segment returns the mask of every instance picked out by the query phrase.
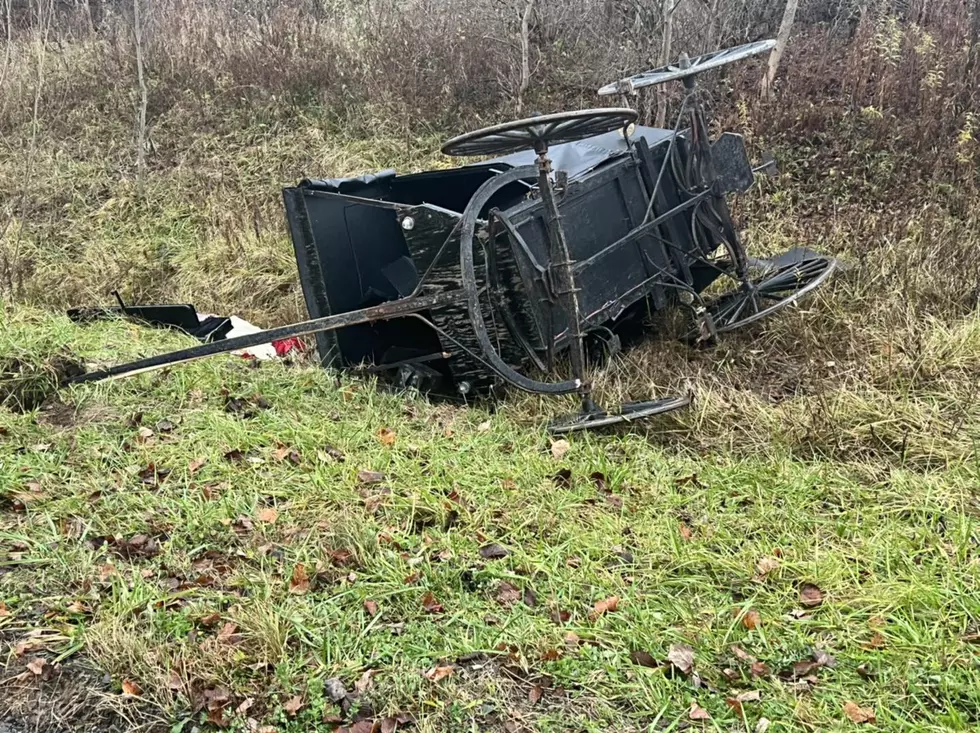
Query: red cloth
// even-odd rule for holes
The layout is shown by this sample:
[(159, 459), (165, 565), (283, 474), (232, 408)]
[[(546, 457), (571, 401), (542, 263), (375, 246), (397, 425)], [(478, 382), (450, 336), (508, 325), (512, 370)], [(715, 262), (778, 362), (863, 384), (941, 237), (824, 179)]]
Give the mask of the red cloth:
[(304, 343), (297, 337), (292, 337), (283, 340), (273, 341), (272, 344), (277, 354), (281, 358), (293, 351), (304, 351)]

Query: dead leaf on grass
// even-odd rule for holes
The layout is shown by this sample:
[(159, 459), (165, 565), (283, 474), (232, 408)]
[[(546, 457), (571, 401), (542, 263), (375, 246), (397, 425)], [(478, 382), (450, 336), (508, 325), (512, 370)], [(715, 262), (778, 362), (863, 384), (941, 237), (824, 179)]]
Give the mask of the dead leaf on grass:
[(455, 671), (454, 667), (450, 665), (444, 666), (435, 666), (424, 673), (425, 677), (432, 682), (438, 682), (452, 675)]
[(637, 665), (652, 668), (656, 668), (660, 666), (659, 663), (649, 652), (639, 650), (630, 653), (629, 657), (632, 662)]
[(318, 459), (324, 462), (334, 461), (339, 462), (345, 462), (345, 454), (340, 450), (335, 447), (326, 444), (321, 451), (318, 451), (317, 455)]
[(692, 720), (699, 721), (710, 720), (711, 718), (710, 714), (706, 710), (702, 708), (694, 701), (691, 705), (688, 716)]
[(847, 701), (844, 705), (844, 712), (851, 721), (858, 724), (872, 723), (876, 722), (876, 718), (875, 711), (870, 708), (864, 708), (860, 706), (852, 701)]
[(138, 684), (128, 679), (124, 679), (121, 684), (123, 696), (136, 697), (141, 696), (142, 690)]
[(283, 705), (283, 709), (289, 717), (294, 717), (306, 706), (302, 696), (296, 695), (291, 698)]
[(550, 449), (552, 457), (556, 460), (561, 460), (570, 448), (570, 442), (564, 439), (560, 439), (551, 443)]
[(778, 569), (780, 566), (779, 560), (771, 557), (763, 557), (756, 563), (756, 574), (755, 579), (758, 581), (764, 580), (768, 575)]
[(235, 644), (241, 642), (241, 635), (237, 634), (238, 626), (232, 622), (227, 622), (222, 627), (216, 636), (217, 642), (224, 644)]
[(206, 465), (207, 459), (203, 457), (199, 457), (188, 464), (188, 470), (189, 474), (194, 475)]
[(870, 639), (862, 644), (862, 647), (869, 650), (881, 649), (887, 645), (887, 639), (880, 631), (876, 631)]
[(757, 629), (762, 624), (761, 616), (757, 610), (753, 609), (749, 609), (742, 617), (742, 623), (745, 628), (749, 630)]
[(278, 518), (278, 511), (273, 507), (265, 507), (257, 512), (256, 517), (258, 521), (269, 524), (275, 523)]
[(822, 604), (824, 596), (822, 591), (816, 584), (806, 582), (802, 584), (800, 588), (800, 604), (807, 608), (813, 608)]
[(536, 705), (541, 699), (545, 690), (539, 685), (534, 685), (531, 689), (528, 694), (528, 701), (531, 706)]
[(597, 619), (607, 613), (617, 611), (620, 600), (618, 596), (611, 596), (595, 603), (592, 613), (590, 615), (593, 620)]
[(294, 465), (299, 465), (302, 461), (301, 456), (297, 450), (288, 446), (282, 446), (273, 453), (274, 458), (279, 462), (283, 462), (287, 460)]
[(310, 589), (310, 582), (307, 570), (304, 565), (300, 563), (295, 566), (292, 573), (290, 583), (290, 593), (299, 595), (307, 593)]
[(53, 676), (54, 670), (53, 666), (45, 659), (41, 657), (36, 657), (27, 664), (27, 668), (31, 673), (45, 681), (49, 680)]
[(395, 431), (387, 427), (382, 427), (378, 433), (378, 438), (383, 445), (392, 446), (396, 441), (397, 436)]
[(11, 616), (12, 614), (8, 609), (4, 602), (0, 601), (0, 618), (7, 617)]
[(764, 662), (756, 661), (750, 665), (750, 673), (756, 677), (768, 677), (771, 673), (769, 667)]
[(670, 647), (667, 658), (667, 660), (680, 672), (685, 675), (690, 674), (694, 666), (694, 658), (695, 654), (693, 648), (685, 644), (675, 644)]
[(554, 482), (559, 488), (570, 489), (572, 485), (572, 474), (571, 470), (567, 468), (563, 468), (556, 473), (552, 478)]
[(491, 543), (480, 548), (479, 553), (485, 559), (500, 559), (506, 557), (510, 552), (503, 546), (497, 543)]
[(678, 529), (681, 536), (684, 540), (689, 541), (693, 538), (693, 530), (685, 523), (679, 523)]
[(434, 614), (442, 613), (444, 609), (443, 605), (438, 601), (430, 591), (426, 591), (422, 599), (422, 607), (427, 613)]
[(375, 471), (362, 470), (357, 473), (357, 478), (360, 483), (366, 485), (381, 483), (386, 478), (384, 473)]
[(506, 581), (501, 581), (497, 588), (495, 596), (498, 603), (507, 607), (511, 606), (522, 598), (522, 593), (517, 587)]
[(823, 667), (834, 668), (836, 665), (836, 659), (830, 654), (823, 650), (818, 649), (814, 649), (812, 653), (813, 660)]
[(368, 615), (373, 618), (378, 614), (379, 610), (378, 605), (375, 601), (371, 600), (364, 600), (364, 608)]
[(358, 695), (364, 695), (373, 685), (373, 677), (377, 672), (377, 670), (369, 669), (362, 673), (362, 674), (355, 684), (355, 693)]

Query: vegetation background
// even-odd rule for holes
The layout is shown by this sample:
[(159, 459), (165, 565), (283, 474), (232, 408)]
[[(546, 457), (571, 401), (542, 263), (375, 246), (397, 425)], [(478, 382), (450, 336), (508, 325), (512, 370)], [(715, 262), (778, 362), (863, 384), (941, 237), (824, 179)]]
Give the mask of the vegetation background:
[[(703, 700), (734, 666), (755, 685), (755, 662), (791, 669), (786, 680), (764, 682), (764, 714), (786, 729), (830, 729), (868, 716), (840, 705), (864, 695), (890, 730), (974, 729), (980, 720), (975, 643), (980, 616), (976, 551), (980, 367), (980, 3), (976, 0), (802, 0), (773, 88), (763, 95), (764, 57), (702, 79), (716, 128), (742, 131), (754, 155), (775, 151), (782, 170), (733, 205), (751, 252), (805, 245), (843, 258), (843, 273), (807, 304), (704, 353), (665, 340), (631, 353), (596, 377), (602, 391), (635, 397), (693, 388), (697, 405), (616, 442), (574, 440), (568, 461), (581, 480), (570, 494), (552, 490), (550, 475), (563, 459), (526, 422), (549, 408), (530, 398), (510, 399), (494, 417), (390, 398), (308, 371), (290, 374), (200, 364), (171, 377), (73, 391), (70, 422), (0, 411), (0, 591), (0, 630), (14, 671), (38, 654), (82, 680), (51, 698), (29, 673), (29, 695), (7, 696), (6, 706), (49, 727), (110, 708), (114, 725), (199, 723), (308, 730), (336, 712), (320, 683), (341, 676), (349, 689), (375, 668), (378, 726), (408, 709), (430, 730), (564, 728), (637, 730), (704, 723), (702, 703), (725, 730), (763, 725), (725, 698)], [(0, 355), (37, 360), (66, 348), (98, 364), (161, 348), (160, 337), (115, 324), (82, 333), (51, 313), (106, 300), (114, 288), (132, 302), (178, 301), (272, 326), (305, 313), (278, 192), (303, 177), (340, 176), (384, 168), (421, 169), (450, 163), (433, 151), (449, 135), (530, 112), (596, 106), (598, 86), (686, 51), (692, 54), (775, 36), (786, 7), (780, 0), (0, 0)], [(461, 672), (435, 688), (436, 669), (500, 641), (522, 674), (506, 680)], [(477, 555), (477, 536), (515, 547), (503, 576), (479, 569), (487, 597), (475, 601), (463, 558)], [(813, 642), (837, 644), (842, 670), (812, 694), (793, 664)], [(813, 622), (791, 617), (800, 581), (816, 577), (835, 603)], [(629, 623), (594, 619), (592, 603), (658, 587)], [(708, 688), (696, 686), (665, 659), (682, 640), (695, 643)], [(606, 567), (611, 539), (638, 535), (637, 565), (627, 577)], [(414, 597), (413, 556), (422, 583), (450, 613), (439, 628)], [(381, 604), (384, 623), (408, 623), (409, 633), (378, 646), (368, 602)], [(537, 589), (540, 606), (500, 601), (500, 581)], [(671, 117), (675, 97), (642, 96), (645, 122)], [(394, 474), (393, 497), (373, 494), (360, 469)], [(433, 486), (462, 484), (469, 508), (451, 511)], [(128, 580), (105, 572), (106, 552), (132, 563)], [(626, 661), (640, 651), (658, 663), (657, 681)], [(325, 414), (357, 413), (356, 423), (325, 420), (303, 409), (311, 398)], [(310, 593), (291, 593), (306, 566), (318, 568)], [(349, 551), (362, 581), (333, 596), (348, 571)], [(475, 536), (438, 529), (453, 511)], [(214, 581), (173, 590), (175, 571)], [(605, 515), (610, 493), (638, 514)], [(568, 629), (591, 642), (563, 657)], [(517, 618), (502, 630), (486, 619), (506, 612)], [(69, 666), (80, 651), (99, 674)], [(731, 656), (735, 640), (760, 658)], [(349, 456), (342, 465), (323, 446), (330, 443)], [(433, 478), (419, 454), (446, 468)], [(527, 670), (547, 671), (560, 694)], [(162, 484), (160, 462), (177, 471)], [(530, 702), (546, 688), (545, 711)], [(273, 410), (251, 404), (261, 392)]]

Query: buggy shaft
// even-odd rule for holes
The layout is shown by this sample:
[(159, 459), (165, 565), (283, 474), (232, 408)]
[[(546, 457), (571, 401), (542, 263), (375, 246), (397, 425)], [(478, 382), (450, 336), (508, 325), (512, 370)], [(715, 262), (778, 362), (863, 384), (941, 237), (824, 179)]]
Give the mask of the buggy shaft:
[(324, 317), (229, 339), (222, 340), (135, 361), (84, 374), (69, 380), (69, 385), (130, 376), (196, 360), (210, 356), (264, 344), (292, 337), (309, 335), (377, 321), (387, 320), (420, 312), (437, 306), (453, 304), (464, 300), (463, 291), (451, 291), (442, 293), (409, 297), (354, 311)]

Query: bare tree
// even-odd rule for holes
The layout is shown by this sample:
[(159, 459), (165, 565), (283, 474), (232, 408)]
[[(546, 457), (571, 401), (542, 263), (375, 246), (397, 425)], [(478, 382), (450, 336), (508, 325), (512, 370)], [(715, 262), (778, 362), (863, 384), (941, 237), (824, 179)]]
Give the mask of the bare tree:
[(521, 61), (520, 78), (517, 91), (517, 114), (521, 114), (523, 110), (524, 96), (529, 86), (531, 73), (530, 64), (530, 43), (529, 32), (530, 17), (535, 5), (535, 0), (528, 0), (527, 4), (521, 17), (520, 30), (520, 40)]
[[(663, 0), (662, 5), (663, 33), (662, 46), (660, 58), (660, 66), (671, 63), (674, 10), (681, 0)], [(661, 128), (665, 127), (667, 108), (667, 99), (665, 86), (661, 85), (658, 92), (656, 127)]]
[(770, 55), (767, 71), (762, 79), (760, 91), (763, 98), (767, 99), (771, 97), (773, 84), (779, 67), (780, 62), (792, 30), (798, 5), (798, 0), (787, 0), (778, 32), (775, 46)]
[[(33, 180), (38, 148), (38, 140), (41, 124), (41, 116), (40, 109), (44, 91), (46, 67), (50, 51), (49, 42), (55, 11), (54, 0), (34, 0), (30, 5), (35, 26), (36, 40), (35, 47), (36, 76), (32, 109), (31, 128), (26, 166), (22, 179), (23, 183), (16, 209), (22, 209), (31, 189), (30, 185)], [(12, 212), (0, 231), (0, 272), (2, 283), (13, 297), (21, 285), (21, 248), (23, 236), (23, 227), (14, 227), (13, 237), (9, 236), (14, 217)], [(11, 33), (10, 16), (11, 4), (8, 0), (6, 7), (7, 13), (8, 39)]]
[(140, 194), (142, 196), (146, 167), (146, 153), (147, 139), (146, 118), (148, 102), (148, 90), (146, 82), (144, 57), (142, 0), (133, 0), (134, 39), (135, 47), (139, 93), (136, 127), (137, 163), (137, 181)]

